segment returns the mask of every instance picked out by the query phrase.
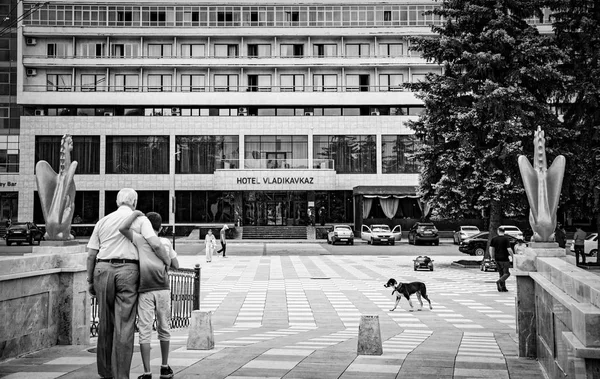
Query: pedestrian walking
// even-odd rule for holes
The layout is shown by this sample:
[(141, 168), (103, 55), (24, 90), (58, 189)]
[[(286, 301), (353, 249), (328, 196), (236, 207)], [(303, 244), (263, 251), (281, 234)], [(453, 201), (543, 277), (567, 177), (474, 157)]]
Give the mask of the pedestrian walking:
[[(87, 264), (87, 272), (88, 290), (92, 296), (96, 296), (99, 309), (99, 322), (96, 358), (98, 374), (103, 378), (129, 379), (134, 343), (135, 321), (137, 313), (139, 274), (139, 256), (137, 248), (124, 236), (119, 231), (119, 227), (124, 220), (132, 214), (136, 207), (138, 197), (136, 191), (130, 188), (123, 188), (117, 195), (118, 209), (101, 219), (95, 226), (87, 246), (88, 253)], [(161, 251), (161, 243), (147, 217), (139, 217), (133, 222), (132, 229), (142, 235), (155, 250)]]
[[(140, 264), (140, 280), (137, 311), (138, 315), (139, 343), (144, 372), (138, 379), (152, 379), (152, 374), (150, 362), (151, 345), (151, 338), (154, 319), (156, 314), (156, 327), (161, 353), (160, 379), (172, 379), (174, 374), (168, 363), (170, 343), (170, 330), (169, 321), (171, 314), (171, 296), (168, 272), (169, 267), (177, 269), (179, 265), (177, 255), (170, 242), (165, 238), (159, 238), (164, 248), (162, 252), (155, 252), (145, 238), (131, 229), (132, 224), (138, 217), (144, 214), (139, 211), (134, 211), (120, 226), (119, 231), (138, 248)], [(161, 232), (162, 226), (162, 218), (157, 212), (148, 212), (147, 216), (157, 236)]]
[(498, 281), (496, 281), (498, 292), (507, 292), (506, 281), (510, 275), (509, 269), (510, 265), (509, 254), (514, 257), (514, 249), (510, 244), (510, 238), (505, 235), (505, 229), (502, 227), (498, 227), (498, 236), (491, 239), (490, 246), (490, 255), (491, 259), (496, 261), (498, 272), (500, 277)]
[[(576, 257), (576, 265), (578, 266), (586, 264), (586, 260), (584, 248), (585, 246), (585, 240), (588, 234), (582, 230), (581, 227), (576, 227), (576, 231), (574, 235), (574, 249)], [(580, 262), (580, 255), (581, 257), (581, 265)]]
[(558, 223), (555, 232), (555, 239), (561, 248), (565, 248), (566, 244), (566, 232), (561, 223)]
[(206, 262), (211, 262), (213, 254), (216, 248), (216, 239), (211, 229), (209, 229), (205, 237), (205, 244)]
[(223, 225), (222, 229), (220, 231), (220, 236), (221, 250), (220, 248), (217, 252), (217, 254), (221, 254), (222, 251), (223, 258), (226, 258), (226, 231), (229, 229), (227, 225)]

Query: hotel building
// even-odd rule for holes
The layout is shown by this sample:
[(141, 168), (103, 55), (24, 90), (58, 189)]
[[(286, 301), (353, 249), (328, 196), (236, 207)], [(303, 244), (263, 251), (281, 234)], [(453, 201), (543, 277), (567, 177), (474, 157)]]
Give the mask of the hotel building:
[(13, 220), (44, 222), (36, 192), (34, 165), (40, 159), (46, 160), (57, 170), (61, 135), (68, 133), (74, 137), (73, 159), (79, 162), (76, 178), (75, 224), (90, 225), (116, 208), (116, 193), (125, 186), (137, 189), (141, 211), (158, 210), (167, 224), (176, 223), (178, 230), (195, 225), (227, 222), (242, 225), (307, 225), (312, 214), (317, 222), (359, 224), (384, 221), (391, 225), (422, 216), (416, 193), (419, 165), (410, 155), (418, 144), (406, 123), (423, 112), (422, 102), (403, 85), (421, 79), (429, 72), (441, 71), (411, 51), (408, 36), (431, 34), (430, 26), (440, 20), (422, 13), (436, 6), (430, 1), (333, 0), (287, 5), (281, 0), (218, 2), (204, 0), (177, 2), (151, 0), (140, 3), (109, 0), (99, 3), (75, 0), (36, 3), (25, 0), (17, 5), (24, 16), (16, 38), (18, 46), (17, 78), (18, 102), (22, 107), (18, 140), (18, 173), (5, 175), (0, 187), (3, 208), (6, 199), (14, 198), (18, 208), (12, 212)]

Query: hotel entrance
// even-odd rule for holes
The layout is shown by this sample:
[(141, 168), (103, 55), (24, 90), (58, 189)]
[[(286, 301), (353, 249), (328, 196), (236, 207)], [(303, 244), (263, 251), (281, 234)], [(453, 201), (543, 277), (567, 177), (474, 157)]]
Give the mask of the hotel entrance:
[(307, 206), (308, 202), (307, 197), (307, 192), (293, 191), (249, 191), (243, 193), (244, 225), (253, 225), (258, 226), (267, 225), (280, 226), (307, 225)]

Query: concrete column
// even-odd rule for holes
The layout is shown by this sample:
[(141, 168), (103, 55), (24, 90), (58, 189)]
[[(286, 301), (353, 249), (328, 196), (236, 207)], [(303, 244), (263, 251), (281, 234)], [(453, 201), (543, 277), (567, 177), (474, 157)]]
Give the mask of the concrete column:
[(536, 326), (535, 283), (533, 279), (528, 274), (521, 274), (517, 273), (516, 279), (517, 283), (516, 312), (517, 333), (519, 341), (519, 357), (533, 358), (537, 357)]

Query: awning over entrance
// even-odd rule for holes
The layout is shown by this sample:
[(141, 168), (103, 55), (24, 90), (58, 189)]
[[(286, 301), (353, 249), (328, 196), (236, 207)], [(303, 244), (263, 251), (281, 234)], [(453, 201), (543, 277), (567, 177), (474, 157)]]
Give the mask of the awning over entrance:
[(393, 196), (397, 198), (417, 198), (419, 197), (416, 193), (417, 188), (414, 186), (357, 186), (353, 188), (353, 196), (362, 195), (368, 197), (389, 196)]

